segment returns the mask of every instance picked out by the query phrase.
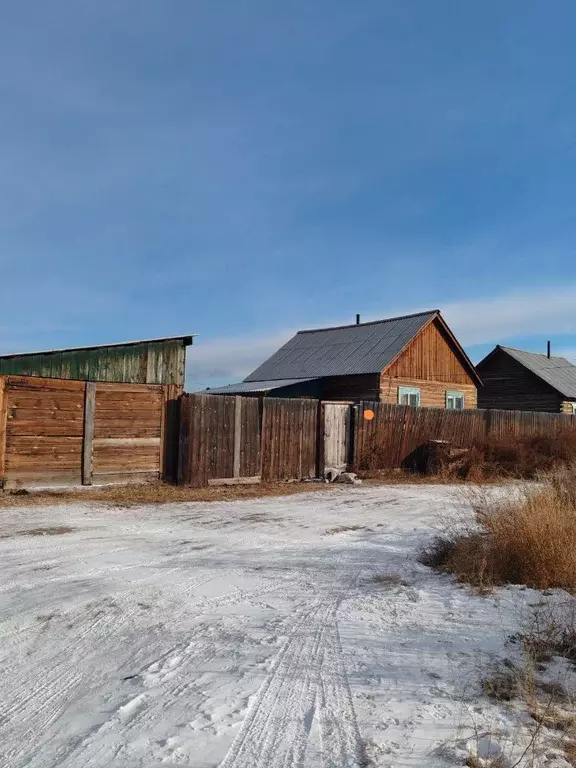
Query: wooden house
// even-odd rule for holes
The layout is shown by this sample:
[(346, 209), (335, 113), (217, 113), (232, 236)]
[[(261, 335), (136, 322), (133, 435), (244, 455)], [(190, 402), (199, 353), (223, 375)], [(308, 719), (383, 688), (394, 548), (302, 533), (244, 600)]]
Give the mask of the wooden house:
[(576, 367), (565, 358), (525, 351), (498, 345), (476, 366), (484, 384), (479, 393), (479, 404), (480, 408), (530, 411), (576, 413)]
[(241, 383), (209, 390), (209, 393), (283, 397), (312, 397), (332, 401), (378, 401), (428, 407), (459, 409), (477, 408), (477, 389), (481, 382), (476, 370), (438, 310), (376, 321), (336, 327), (300, 331)]

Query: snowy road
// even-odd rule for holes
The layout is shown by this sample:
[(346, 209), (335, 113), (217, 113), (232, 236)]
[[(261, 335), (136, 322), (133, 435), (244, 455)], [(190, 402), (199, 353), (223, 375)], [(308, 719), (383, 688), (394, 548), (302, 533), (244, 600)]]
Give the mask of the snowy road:
[[(149, 768), (181, 765), (232, 768), (344, 768), (449, 765), (446, 748), (473, 727), (510, 728), (506, 717), (486, 701), (471, 714), (465, 690), (476, 684), (477, 668), (500, 651), (507, 630), (513, 625), (514, 590), (493, 598), (475, 597), (417, 563), (415, 554), (432, 533), (431, 524), (459, 501), (454, 490), (445, 487), (407, 486), (352, 488), (273, 499), (209, 504), (179, 504), (125, 510), (88, 506), (4, 510), (0, 514), (0, 685), (0, 765), (12, 768)], [(47, 526), (70, 526), (68, 533), (37, 536), (21, 532)], [(393, 575), (400, 584), (374, 580), (380, 574)]]

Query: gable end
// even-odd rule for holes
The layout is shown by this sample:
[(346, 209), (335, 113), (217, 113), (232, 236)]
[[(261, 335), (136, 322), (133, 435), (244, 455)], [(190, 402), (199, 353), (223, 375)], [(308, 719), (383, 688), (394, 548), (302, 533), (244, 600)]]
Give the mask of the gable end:
[(476, 386), (480, 382), (472, 365), (453, 337), (441, 319), (438, 315), (420, 331), (394, 361), (381, 372), (384, 377), (425, 380), (457, 384), (464, 384)]

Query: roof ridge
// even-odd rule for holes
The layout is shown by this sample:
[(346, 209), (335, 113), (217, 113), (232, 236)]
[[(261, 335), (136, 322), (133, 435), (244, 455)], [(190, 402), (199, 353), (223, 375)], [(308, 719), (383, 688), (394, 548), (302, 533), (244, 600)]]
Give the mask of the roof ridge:
[(395, 316), (378, 320), (370, 321), (363, 323), (354, 323), (343, 325), (299, 330), (296, 335), (310, 333), (315, 333), (325, 331), (339, 330), (349, 328), (362, 327), (400, 320), (427, 315), (440, 314), (440, 309), (433, 309), (399, 316)]
[(498, 344), (497, 347), (505, 351), (510, 351), (533, 355), (541, 357), (545, 359), (554, 360), (562, 360), (566, 362), (571, 366), (575, 366), (568, 359), (562, 356), (556, 355), (547, 356), (547, 353), (536, 352), (529, 350), (507, 346), (502, 345)]

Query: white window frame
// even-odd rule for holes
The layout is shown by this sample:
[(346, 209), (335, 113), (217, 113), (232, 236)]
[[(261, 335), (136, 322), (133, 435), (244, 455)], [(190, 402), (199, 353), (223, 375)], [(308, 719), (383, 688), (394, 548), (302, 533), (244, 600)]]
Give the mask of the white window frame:
[[(420, 407), (420, 396), (421, 398), (420, 388), (412, 387), (398, 386), (398, 404), (405, 405), (409, 405), (413, 407)], [(404, 403), (403, 401), (403, 397), (408, 397), (408, 402)], [(415, 403), (411, 401), (415, 399)]]
[[(445, 405), (446, 409), (453, 410), (465, 410), (465, 399), (464, 392), (460, 391), (446, 391), (446, 398)], [(456, 406), (456, 400), (461, 400), (462, 405), (459, 407)], [(452, 405), (450, 405), (450, 401), (452, 401)]]

